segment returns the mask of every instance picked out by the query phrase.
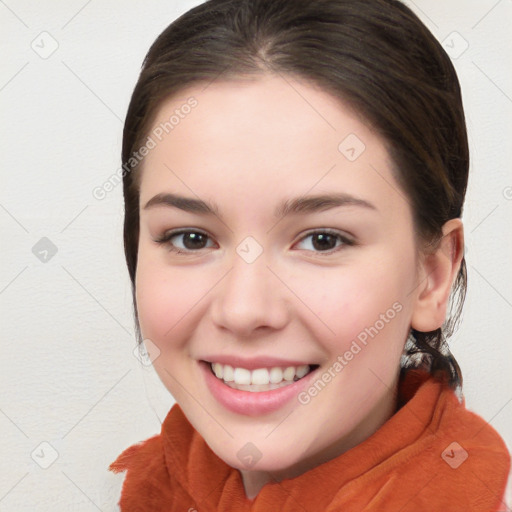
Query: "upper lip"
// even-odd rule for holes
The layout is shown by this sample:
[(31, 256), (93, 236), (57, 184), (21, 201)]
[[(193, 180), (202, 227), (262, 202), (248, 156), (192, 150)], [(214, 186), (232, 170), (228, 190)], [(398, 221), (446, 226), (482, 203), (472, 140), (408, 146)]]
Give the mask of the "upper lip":
[(277, 357), (263, 356), (255, 358), (246, 358), (239, 356), (222, 354), (220, 355), (216, 355), (206, 356), (200, 359), (210, 363), (219, 363), (225, 365), (229, 365), (235, 368), (239, 367), (251, 370), (262, 368), (282, 367), (284, 368), (293, 366), (295, 367), (305, 365), (313, 366), (313, 363), (296, 360), (290, 360)]

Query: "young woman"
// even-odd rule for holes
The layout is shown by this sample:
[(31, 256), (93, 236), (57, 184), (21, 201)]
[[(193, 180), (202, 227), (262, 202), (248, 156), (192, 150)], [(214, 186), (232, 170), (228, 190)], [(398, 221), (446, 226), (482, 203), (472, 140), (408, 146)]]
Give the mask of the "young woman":
[(122, 154), (125, 203), (125, 253), (133, 286), (139, 341), (144, 340), (157, 373), (177, 402), (168, 413), (159, 435), (125, 450), (109, 468), (127, 472), (120, 500), (121, 511), (482, 511), (499, 511), (511, 461), (504, 442), (489, 424), (463, 406), (461, 371), (446, 345), (463, 303), (466, 283), (462, 213), (468, 175), (468, 144), (458, 79), (448, 56), (434, 37), (407, 7), (393, 0), (210, 0), (182, 15), (161, 34), (148, 52), (126, 116)]

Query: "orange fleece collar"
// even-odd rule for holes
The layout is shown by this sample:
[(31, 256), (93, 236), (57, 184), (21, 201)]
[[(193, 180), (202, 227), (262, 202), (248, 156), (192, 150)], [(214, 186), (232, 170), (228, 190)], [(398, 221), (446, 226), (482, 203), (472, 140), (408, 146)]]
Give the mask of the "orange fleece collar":
[(406, 403), (376, 432), (362, 443), (341, 455), (295, 478), (266, 484), (252, 501), (246, 498), (239, 471), (229, 466), (212, 451), (186, 418), (177, 403), (172, 407), (162, 425), (161, 433), (122, 452), (108, 468), (115, 473), (127, 470), (119, 503), (122, 512), (207, 512), (295, 512), (299, 510), (307, 512), (427, 512), (493, 512), (505, 509), (501, 500), (510, 468), (510, 456), (503, 441), (496, 431), (480, 417), (468, 411), (449, 388), (425, 372), (414, 370), (408, 373), (400, 385), (400, 396)]

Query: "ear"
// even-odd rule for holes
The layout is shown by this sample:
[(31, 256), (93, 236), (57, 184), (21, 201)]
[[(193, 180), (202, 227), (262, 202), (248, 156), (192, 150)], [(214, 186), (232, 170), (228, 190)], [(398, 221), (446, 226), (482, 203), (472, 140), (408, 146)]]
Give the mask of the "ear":
[(435, 330), (441, 327), (445, 321), (449, 297), (453, 283), (458, 273), (463, 256), (464, 238), (462, 221), (458, 218), (449, 220), (444, 224), (442, 237), (434, 252), (422, 255), (420, 264), (419, 279), (419, 284), (416, 290), (416, 299), (411, 320), (411, 328), (421, 332), (427, 332)]

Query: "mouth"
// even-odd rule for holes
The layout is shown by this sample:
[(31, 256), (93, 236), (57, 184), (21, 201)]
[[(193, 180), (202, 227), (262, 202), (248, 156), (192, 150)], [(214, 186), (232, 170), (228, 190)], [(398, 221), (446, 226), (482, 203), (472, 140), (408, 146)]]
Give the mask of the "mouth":
[(296, 366), (276, 366), (251, 369), (223, 364), (216, 362), (202, 361), (208, 365), (212, 374), (220, 381), (230, 388), (243, 391), (256, 392), (262, 392), (269, 391), (292, 385), (294, 383), (302, 379), (318, 368), (319, 364), (304, 364)]

